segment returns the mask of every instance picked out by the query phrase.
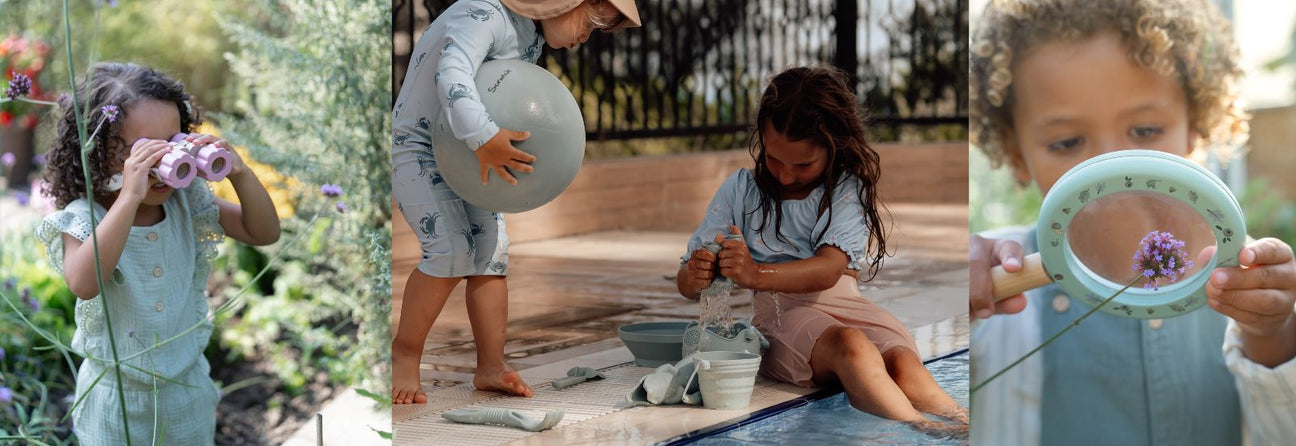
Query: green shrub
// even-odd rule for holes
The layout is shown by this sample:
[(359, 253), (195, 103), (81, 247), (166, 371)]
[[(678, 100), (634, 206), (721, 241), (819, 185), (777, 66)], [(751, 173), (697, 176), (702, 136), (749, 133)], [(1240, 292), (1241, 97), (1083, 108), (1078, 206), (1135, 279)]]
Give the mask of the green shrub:
[(1248, 183), (1245, 191), (1238, 197), (1240, 205), (1246, 218), (1247, 230), (1248, 235), (1254, 238), (1272, 237), (1279, 238), (1290, 245), (1296, 242), (1296, 204), (1285, 198), (1273, 188), (1271, 182), (1265, 178), (1254, 178)]
[(0, 322), (0, 384), (0, 437), (25, 435), (49, 444), (60, 444), (71, 436), (69, 423), (59, 423), (71, 404), (67, 399), (74, 391), (75, 360), (56, 351), (33, 327), (68, 344), (75, 330), (73, 308), (76, 299), (67, 288), (61, 275), (53, 271), (46, 260), (43, 246), (27, 230), (9, 231), (0, 237)]
[(969, 231), (973, 233), (1013, 225), (1032, 225), (1036, 222), (1043, 199), (1037, 186), (1032, 183), (1025, 186), (1018, 185), (1007, 166), (991, 169), (989, 159), (974, 147), (970, 147), (969, 165), (970, 179), (968, 187), (970, 211), (969, 224)]
[[(256, 355), (277, 360), (276, 371), (290, 391), (300, 390), (312, 375), (323, 370), (337, 384), (356, 384), (383, 395), (389, 390), (390, 326), (390, 92), (390, 3), (354, 0), (284, 0), (269, 8), (269, 17), (257, 24), (232, 18), (219, 23), (238, 49), (226, 55), (240, 93), (236, 106), (220, 117), (224, 137), (248, 148), (253, 157), (302, 183), (296, 215), (283, 222), (285, 240), (301, 235), (303, 242), (289, 245), (282, 242), (262, 252), (284, 258), (269, 286), (257, 287), (265, 295), (244, 299), (241, 309), (220, 325), (220, 340), (236, 355)], [(316, 189), (325, 182), (342, 186), (348, 212), (335, 214), (330, 201)], [(226, 288), (231, 294), (250, 278), (236, 264), (226, 268), (235, 286)], [(327, 215), (308, 225), (315, 212)]]

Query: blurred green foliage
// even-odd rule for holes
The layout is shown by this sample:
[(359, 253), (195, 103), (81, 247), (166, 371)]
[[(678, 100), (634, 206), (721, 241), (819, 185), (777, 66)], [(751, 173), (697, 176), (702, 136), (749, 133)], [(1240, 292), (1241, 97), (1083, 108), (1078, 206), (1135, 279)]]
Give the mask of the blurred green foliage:
[[(153, 67), (181, 80), (203, 108), (216, 111), (224, 110), (230, 97), (228, 64), (222, 55), (233, 48), (232, 42), (219, 27), (216, 17), (250, 20), (265, 14), (263, 3), (246, 0), (219, 1), (156, 0), (152, 1), (119, 1), (115, 8), (100, 8), (97, 1), (70, 1), (74, 58), (78, 76), (88, 71), (89, 60), (133, 62)], [(66, 92), (68, 84), (62, 9), (62, 2), (46, 0), (0, 0), (0, 34), (21, 33), (44, 40), (52, 46), (49, 86)], [(97, 14), (100, 20), (99, 27), (93, 26)]]
[(74, 392), (74, 358), (63, 357), (57, 350), (47, 349), (51, 344), (29, 327), (35, 327), (65, 344), (69, 343), (75, 330), (73, 308), (77, 299), (67, 290), (61, 275), (53, 271), (45, 259), (44, 246), (27, 236), (32, 230), (7, 232), (0, 239), (0, 353), (0, 394), (7, 389), (12, 401), (0, 403), (0, 437), (23, 434), (48, 444), (64, 444), (71, 437), (70, 424), (59, 422), (71, 405), (68, 397)]
[[(218, 321), (221, 342), (236, 356), (255, 356), (274, 361), (274, 370), (289, 392), (301, 391), (312, 376), (324, 371), (334, 384), (357, 385), (383, 395), (389, 391), (391, 281), (390, 272), (390, 75), (391, 4), (356, 0), (282, 0), (265, 9), (266, 16), (255, 21), (232, 17), (218, 20), (234, 46), (226, 55), (238, 93), (221, 118), (223, 137), (247, 148), (254, 158), (301, 183), (296, 215), (283, 221), (284, 241), (300, 235), (304, 240), (295, 244), (280, 243), (259, 252), (285, 257), (255, 288), (259, 296), (245, 297), (242, 307), (226, 321)], [(256, 257), (234, 256), (224, 270), (234, 285), (226, 288), (226, 298), (250, 280)], [(342, 214), (334, 210), (334, 200), (320, 195), (319, 186), (326, 183), (341, 185), (348, 210)]]
[(1238, 197), (1240, 205), (1246, 218), (1247, 230), (1248, 235), (1254, 238), (1273, 237), (1278, 238), (1290, 245), (1296, 246), (1296, 202), (1286, 198), (1271, 186), (1271, 182), (1266, 178), (1253, 178), (1247, 185), (1246, 190)]
[(970, 147), (969, 164), (969, 233), (976, 233), (990, 229), (1016, 225), (1030, 225), (1036, 222), (1043, 198), (1037, 186), (1033, 183), (1026, 185), (1019, 184), (1007, 166), (993, 169), (988, 158), (974, 147)]

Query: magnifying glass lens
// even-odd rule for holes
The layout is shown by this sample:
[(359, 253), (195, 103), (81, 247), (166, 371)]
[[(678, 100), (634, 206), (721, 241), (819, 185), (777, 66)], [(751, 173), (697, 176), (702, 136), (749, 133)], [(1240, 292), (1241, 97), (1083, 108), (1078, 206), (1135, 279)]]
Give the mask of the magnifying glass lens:
[[(1114, 283), (1119, 287), (1139, 277), (1141, 273), (1135, 269), (1134, 255), (1140, 250), (1140, 241), (1152, 231), (1168, 232), (1175, 238), (1185, 243), (1183, 250), (1193, 265), (1177, 278), (1184, 280), (1202, 270), (1210, 259), (1203, 250), (1217, 245), (1212, 229), (1202, 215), (1186, 203), (1168, 196), (1145, 191), (1127, 191), (1108, 194), (1094, 200), (1078, 210), (1068, 229), (1067, 240), (1072, 251), (1079, 261), (1094, 274)], [(1145, 282), (1141, 279), (1135, 286), (1141, 287)], [(1163, 279), (1158, 285), (1167, 284)]]

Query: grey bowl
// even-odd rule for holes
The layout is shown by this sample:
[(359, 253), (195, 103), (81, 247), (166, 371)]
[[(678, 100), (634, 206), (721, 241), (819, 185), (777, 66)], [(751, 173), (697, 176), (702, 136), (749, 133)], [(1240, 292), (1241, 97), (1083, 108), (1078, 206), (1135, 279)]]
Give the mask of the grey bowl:
[(685, 321), (660, 321), (636, 323), (623, 326), (618, 329), (619, 337), (635, 357), (636, 366), (654, 368), (667, 363), (676, 363), (682, 359), (683, 334), (689, 322)]

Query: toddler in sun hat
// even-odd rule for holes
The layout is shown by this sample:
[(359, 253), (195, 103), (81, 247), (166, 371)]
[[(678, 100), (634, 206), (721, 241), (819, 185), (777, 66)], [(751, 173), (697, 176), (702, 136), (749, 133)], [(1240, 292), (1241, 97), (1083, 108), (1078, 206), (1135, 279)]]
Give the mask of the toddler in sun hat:
[(517, 185), (511, 172), (532, 172), (535, 157), (514, 147), (511, 142), (528, 139), (527, 129), (499, 128), (482, 104), (473, 80), (480, 65), (489, 60), (518, 59), (535, 64), (540, 59), (542, 43), (553, 49), (573, 48), (586, 41), (594, 30), (608, 32), (641, 25), (634, 0), (460, 0), (436, 17), (414, 47), (408, 70), (393, 110), (393, 197), (421, 244), (421, 261), (407, 281), (399, 325), (393, 344), (393, 375), (392, 398), (395, 405), (427, 402), (419, 381), (419, 362), (426, 336), (453, 289), (466, 277), (477, 352), (477, 364), (473, 384), (479, 389), (530, 397), (532, 391), (506, 362), (503, 352), (507, 314), (508, 240), (501, 215), (466, 203), (445, 183), (434, 155), (432, 125), (441, 113), (447, 114), (450, 131), (477, 155), (482, 182), (502, 180)]
[[(542, 20), (557, 17), (589, 0), (500, 0), (506, 7), (522, 15), (535, 20)], [(615, 31), (623, 28), (640, 27), (641, 23), (634, 0), (607, 0), (605, 1), (622, 14), (616, 21), (606, 28), (599, 28), (606, 32)]]

